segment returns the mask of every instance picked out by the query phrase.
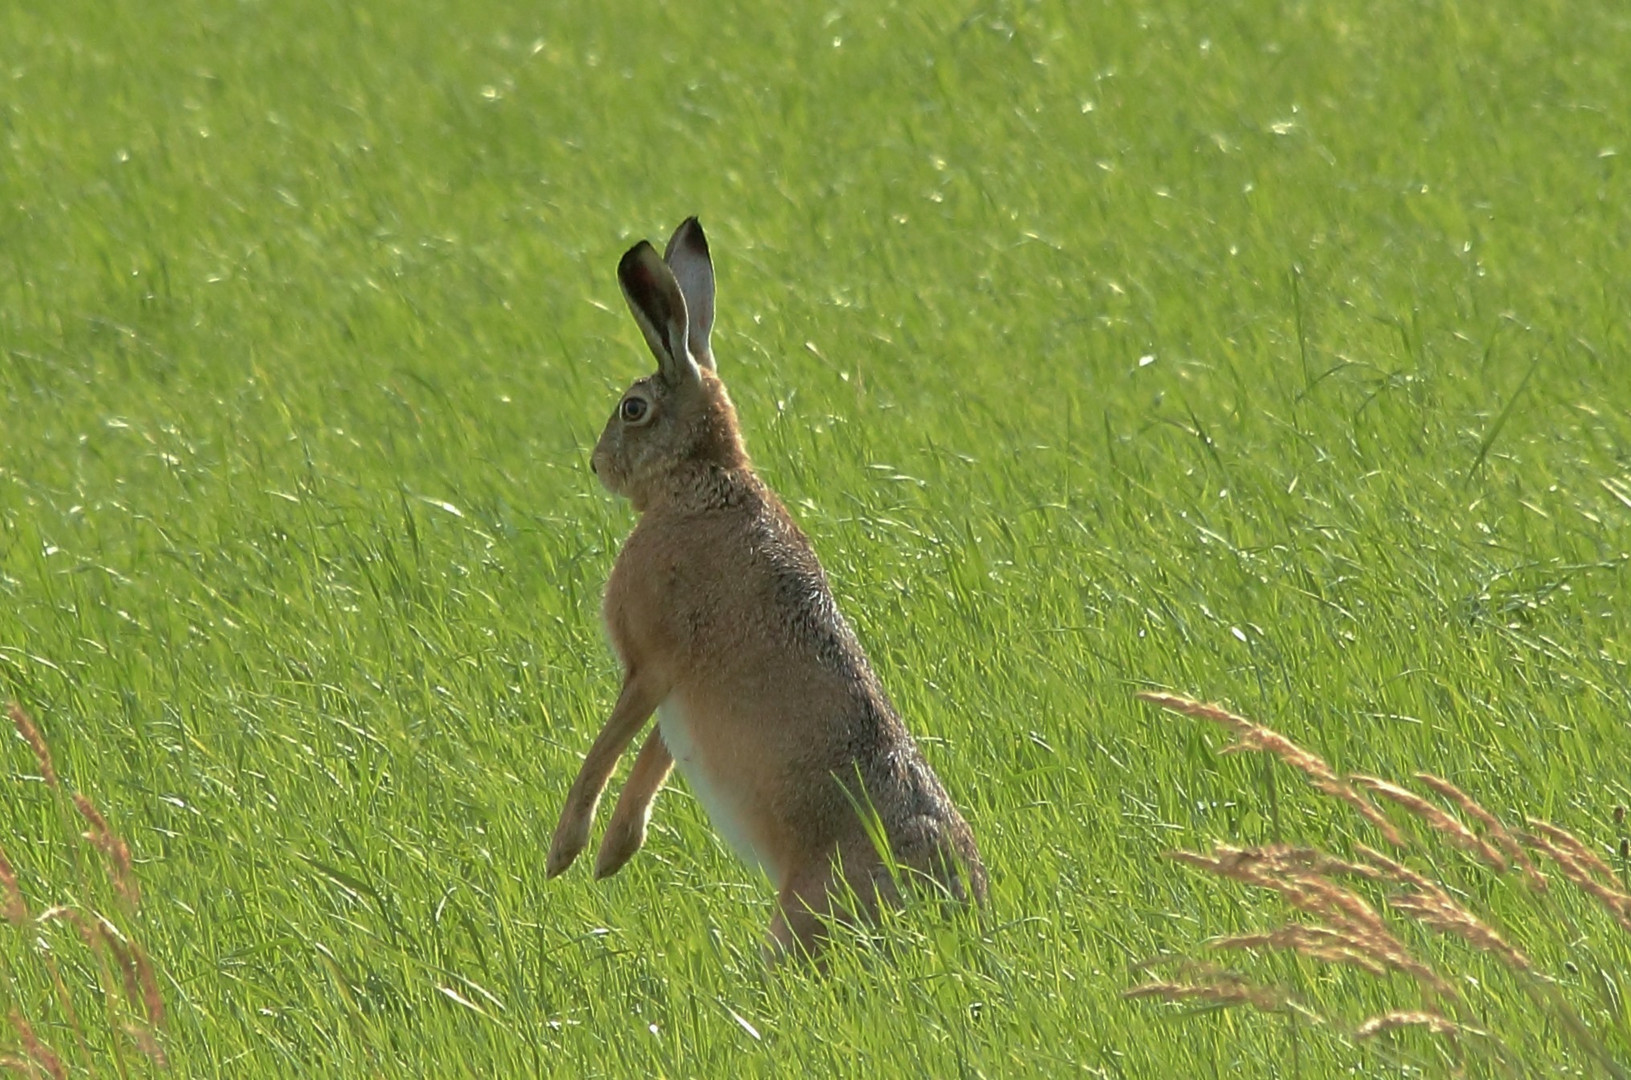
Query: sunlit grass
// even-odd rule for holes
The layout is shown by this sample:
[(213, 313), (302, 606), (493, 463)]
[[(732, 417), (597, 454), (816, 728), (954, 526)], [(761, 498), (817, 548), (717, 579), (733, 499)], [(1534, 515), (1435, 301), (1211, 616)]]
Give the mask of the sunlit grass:
[[(1611, 843), (1626, 781), (1631, 543), (1630, 19), (1618, 4), (866, 5), (698, 10), (620, 3), (510, 7), (481, 3), (413, 6), (316, 4), (9, 5), (0, 21), (0, 693), (34, 712), (67, 783), (93, 797), (133, 847), (144, 896), (142, 941), (164, 980), (173, 1071), (201, 1075), (1174, 1075), (1319, 1075), (1390, 1067), (1390, 1050), (1231, 1011), (1182, 1019), (1119, 999), (1138, 961), (1273, 918), (1158, 857), (1167, 849), (1297, 838), (1339, 847), (1361, 833), (1352, 817), (1132, 701), (1136, 689), (1172, 686), (1257, 715), (1347, 772), (1445, 775), (1513, 822), (1534, 815)], [(614, 880), (542, 879), (548, 827), (618, 681), (597, 622), (599, 591), (631, 516), (588, 475), (586, 454), (621, 385), (650, 366), (611, 275), (623, 247), (697, 212), (709, 229), (721, 282), (716, 349), (759, 465), (807, 529), (890, 692), (974, 826), (993, 876), (990, 909), (964, 921), (906, 912), (877, 943), (840, 948), (832, 977), (766, 976), (758, 957), (770, 892), (724, 850), (679, 782), (659, 799), (648, 848)], [(36, 909), (73, 879), (42, 784), (7, 779), (0, 839)], [(7, 933), (4, 996), (53, 1044), (72, 1045), (27, 933)], [(1631, 938), (1583, 913), (1567, 959), (1582, 981), (1631, 969)], [(1311, 976), (1301, 989), (1316, 1007), (1371, 999), (1363, 978)], [(1541, 1019), (1510, 1042), (1588, 1069)], [(33, 775), (20, 742), (0, 773)]]

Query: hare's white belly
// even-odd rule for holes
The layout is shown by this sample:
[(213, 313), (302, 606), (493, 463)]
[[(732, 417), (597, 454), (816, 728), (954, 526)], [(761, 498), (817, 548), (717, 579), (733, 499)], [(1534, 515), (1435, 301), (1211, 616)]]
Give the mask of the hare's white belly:
[(671, 697), (658, 705), (658, 720), (663, 740), (690, 789), (706, 810), (713, 827), (743, 862), (752, 867), (771, 871), (770, 861), (762, 856), (753, 842), (753, 834), (743, 810), (739, 796), (720, 783), (721, 778), (711, 771), (699, 751), (693, 734), (691, 722), (677, 698)]

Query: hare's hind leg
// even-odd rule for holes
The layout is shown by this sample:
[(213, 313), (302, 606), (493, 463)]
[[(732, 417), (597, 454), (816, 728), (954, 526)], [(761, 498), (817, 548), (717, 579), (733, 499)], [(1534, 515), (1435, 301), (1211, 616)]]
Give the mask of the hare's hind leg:
[[(834, 921), (847, 926), (876, 920), (880, 901), (891, 901), (897, 894), (889, 875), (868, 845), (840, 845), (838, 856), (829, 855), (815, 861), (789, 877), (778, 894), (777, 911), (769, 927), (766, 955), (772, 963), (791, 953), (814, 959), (819, 967)], [(842, 854), (851, 847), (853, 851), (847, 859)]]
[(626, 676), (619, 698), (610, 716), (592, 745), (569, 792), (554, 834), (546, 862), (546, 876), (554, 877), (566, 869), (587, 844), (589, 831), (601, 794), (618, 759), (661, 700), (662, 692), (638, 671), (630, 671)]
[(624, 785), (598, 850), (594, 870), (596, 879), (603, 879), (616, 873), (643, 845), (653, 802), (673, 767), (674, 760), (662, 737), (660, 728), (652, 728)]
[(819, 956), (828, 935), (827, 919), (831, 918), (832, 906), (831, 891), (836, 881), (831, 859), (822, 858), (793, 873), (779, 890), (776, 911), (769, 926), (764, 952), (766, 961), (773, 965), (790, 956), (813, 959)]

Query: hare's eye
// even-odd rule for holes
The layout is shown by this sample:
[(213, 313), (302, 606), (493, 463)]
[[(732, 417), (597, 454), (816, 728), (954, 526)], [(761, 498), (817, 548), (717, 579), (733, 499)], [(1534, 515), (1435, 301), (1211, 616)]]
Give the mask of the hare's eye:
[(647, 417), (649, 410), (649, 404), (645, 399), (631, 395), (623, 400), (620, 407), (620, 416), (624, 422), (633, 424), (641, 422)]

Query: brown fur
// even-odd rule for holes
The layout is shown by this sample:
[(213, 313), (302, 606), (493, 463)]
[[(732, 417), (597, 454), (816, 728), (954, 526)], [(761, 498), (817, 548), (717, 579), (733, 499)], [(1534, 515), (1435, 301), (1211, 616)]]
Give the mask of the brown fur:
[[(614, 874), (641, 845), (652, 801), (674, 763), (665, 735), (683, 738), (681, 767), (723, 831), (736, 834), (777, 885), (779, 909), (769, 931), (777, 951), (819, 949), (826, 917), (864, 916), (896, 895), (895, 883), (862, 818), (873, 814), (897, 868), (933, 880), (958, 900), (984, 899), (985, 875), (972, 834), (899, 718), (836, 603), (809, 541), (750, 465), (726, 388), (714, 373), (706, 336), (712, 321), (712, 275), (701, 230), (692, 218), (676, 232), (666, 257), (680, 272), (679, 282), (646, 244), (631, 250), (619, 270), (627, 296), (662, 369), (630, 386), (597, 443), (592, 463), (608, 490), (627, 497), (641, 516), (614, 565), (603, 604), (606, 625), (625, 672), (623, 693), (573, 785), (550, 849), (547, 870), (557, 875), (587, 844), (590, 820), (617, 758), (659, 703), (664, 705), (663, 724), (649, 735), (617, 805), (596, 861), (596, 876)], [(647, 402), (647, 413), (631, 424), (622, 411), (630, 396)], [(861, 911), (845, 906), (844, 895), (856, 897)]]

